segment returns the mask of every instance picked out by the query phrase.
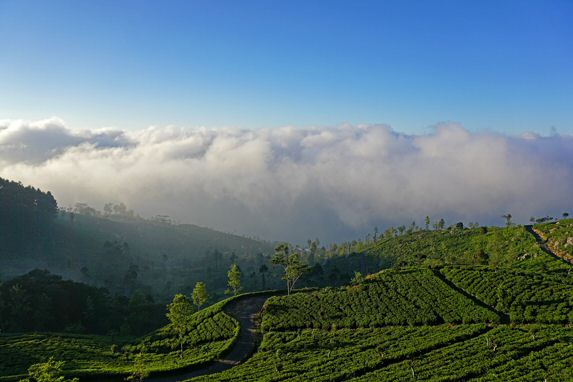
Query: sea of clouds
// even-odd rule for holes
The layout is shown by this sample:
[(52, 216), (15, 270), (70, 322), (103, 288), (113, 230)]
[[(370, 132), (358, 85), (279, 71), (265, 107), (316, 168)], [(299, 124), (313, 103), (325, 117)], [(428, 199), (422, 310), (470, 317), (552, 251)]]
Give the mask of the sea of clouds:
[(414, 219), (420, 224), (426, 215), (436, 218), (444, 217), (450, 224), (458, 221), (503, 224), (502, 214), (509, 212), (520, 222), (527, 222), (530, 216), (556, 214), (573, 209), (573, 136), (563, 135), (540, 136), (535, 134), (512, 136), (489, 132), (470, 132), (457, 123), (439, 123), (427, 134), (402, 134), (385, 125), (346, 125), (328, 128), (297, 128), (247, 129), (155, 127), (134, 131), (112, 129), (80, 130), (68, 126), (58, 117), (40, 121), (0, 120), (0, 176), (52, 191), (61, 206), (70, 206), (78, 202), (86, 202), (100, 210), (105, 202), (123, 202), (144, 216), (166, 214), (177, 220), (268, 239), (304, 241), (308, 238), (320, 237), (324, 241), (342, 240), (370, 231), (376, 224), (382, 229), (389, 225), (409, 224)]

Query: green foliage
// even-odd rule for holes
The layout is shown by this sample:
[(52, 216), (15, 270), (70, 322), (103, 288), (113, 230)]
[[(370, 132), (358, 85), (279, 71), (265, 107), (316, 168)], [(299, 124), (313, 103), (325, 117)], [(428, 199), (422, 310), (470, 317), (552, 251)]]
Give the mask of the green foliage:
[(481, 324), (456, 326), (446, 325), (411, 327), (390, 327), (386, 328), (325, 331), (308, 329), (297, 331), (266, 333), (259, 351), (245, 363), (221, 373), (193, 379), (192, 381), (222, 381), (253, 380), (266, 382), (275, 381), (375, 381), (450, 380), (465, 381), (473, 380), (512, 381), (570, 380), (573, 373), (573, 348), (570, 343), (573, 329), (558, 326), (534, 325), (512, 327), (503, 325), (494, 328)]
[(418, 231), (410, 234), (382, 239), (365, 250), (366, 254), (384, 259), (390, 265), (398, 266), (419, 265), (442, 265), (446, 264), (461, 265), (477, 265), (486, 263), (497, 266), (515, 266), (526, 269), (544, 269), (549, 270), (566, 269), (567, 265), (543, 252), (536, 243), (535, 238), (521, 226), (514, 226), (506, 228), (486, 227), (467, 229), (454, 229), (431, 231)]
[(46, 362), (42, 363), (38, 363), (30, 366), (28, 370), (28, 377), (19, 382), (79, 382), (78, 378), (68, 379), (61, 375), (62, 373), (62, 367), (65, 363), (62, 361), (57, 361), (51, 356)]
[(566, 272), (543, 273), (510, 269), (494, 269), (485, 267), (477, 268), (447, 267), (442, 270), (443, 274), (455, 284), (470, 294), (475, 296), (490, 306), (509, 315), (512, 322), (567, 323), (573, 323), (573, 290), (571, 286), (573, 282), (573, 275)]
[(442, 347), (372, 371), (349, 381), (401, 381), (412, 380), (412, 370), (416, 380), (450, 380), (464, 381), (473, 380), (514, 381), (570, 380), (573, 375), (573, 348), (568, 343), (572, 332), (569, 328), (546, 326), (540, 326), (536, 339), (532, 338), (527, 327), (514, 327), (500, 326), (478, 336)]
[(155, 303), (147, 296), (135, 293), (130, 300), (120, 297), (112, 297), (106, 289), (92, 287), (85, 284), (65, 280), (46, 271), (35, 270), (27, 274), (10, 280), (0, 286), (0, 331), (9, 332), (40, 331), (60, 331), (101, 334), (120, 330), (121, 325), (127, 325), (129, 333), (142, 334), (164, 324), (163, 307)]
[(143, 351), (136, 356), (132, 373), (125, 379), (128, 381), (137, 382), (141, 382), (148, 377), (150, 373), (145, 364), (145, 359)]
[(209, 297), (206, 286), (204, 282), (197, 282), (193, 290), (193, 291), (192, 297), (194, 305), (198, 307), (197, 308), (199, 311), (203, 305), (208, 301)]
[(272, 263), (283, 268), (284, 273), (282, 278), (287, 282), (287, 294), (290, 294), (293, 290), (296, 283), (302, 276), (310, 270), (309, 266), (301, 261), (299, 253), (292, 250), (289, 244), (285, 243), (281, 243), (276, 247), (274, 255), (272, 259)]
[(193, 312), (193, 308), (191, 303), (187, 297), (181, 294), (176, 294), (173, 299), (173, 300), (168, 306), (167, 318), (169, 319), (171, 327), (178, 335), (180, 344), (180, 357), (183, 357), (183, 338), (185, 334), (189, 329), (189, 322)]
[(66, 363), (62, 367), (64, 375), (110, 375), (115, 374), (130, 375), (139, 369), (148, 372), (166, 371), (200, 365), (219, 357), (232, 345), (238, 334), (238, 322), (221, 310), (227, 301), (223, 301), (190, 315), (187, 324), (187, 329), (183, 337), (184, 351), (181, 358), (179, 333), (170, 324), (142, 338), (63, 334), (8, 334), (0, 335), (0, 381), (12, 381), (22, 376), (30, 365), (44, 361), (54, 354), (58, 354), (58, 358)]
[(319, 328), (328, 329), (335, 325), (340, 328), (373, 327), (388, 325), (411, 325), (436, 324), (444, 322), (455, 323), (498, 322), (499, 318), (494, 312), (478, 305), (470, 299), (452, 289), (429, 270), (422, 269), (390, 270), (371, 277), (364, 284), (338, 289), (326, 289), (311, 293), (298, 293), (290, 296), (270, 298), (265, 305), (265, 312), (262, 325), (265, 331), (296, 328)]
[(241, 290), (242, 289), (241, 284), (241, 277), (242, 275), (240, 270), (237, 264), (232, 264), (227, 274), (228, 278), (228, 286), (229, 288), (228, 293), (230, 293), (234, 295), (237, 295)]

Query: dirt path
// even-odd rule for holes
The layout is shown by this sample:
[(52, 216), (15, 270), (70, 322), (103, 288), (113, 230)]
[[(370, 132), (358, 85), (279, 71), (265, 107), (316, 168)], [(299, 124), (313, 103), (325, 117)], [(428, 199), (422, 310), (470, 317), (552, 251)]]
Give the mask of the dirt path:
[(526, 225), (524, 226), (526, 230), (527, 231), (533, 235), (541, 249), (546, 253), (552, 256), (568, 263), (569, 264), (573, 264), (573, 260), (571, 258), (567, 257), (561, 256), (557, 253), (551, 250), (551, 249), (547, 244), (546, 242), (533, 227), (532, 225)]
[(225, 357), (214, 361), (202, 368), (170, 375), (151, 377), (146, 379), (146, 381), (153, 382), (169, 382), (180, 381), (194, 377), (220, 372), (230, 368), (245, 360), (255, 351), (260, 339), (260, 332), (255, 329), (254, 316), (261, 311), (262, 307), (268, 296), (250, 296), (233, 301), (223, 307), (223, 311), (237, 320), (240, 326), (239, 336)]
[[(220, 372), (230, 368), (244, 361), (252, 355), (260, 341), (261, 333), (255, 327), (255, 315), (261, 311), (264, 303), (269, 297), (268, 295), (263, 295), (259, 296), (250, 296), (238, 299), (230, 302), (223, 307), (223, 311), (239, 321), (240, 329), (238, 337), (229, 350), (222, 359), (215, 360), (201, 367), (190, 370), (175, 370), (171, 372), (154, 375), (152, 375), (145, 379), (146, 382), (176, 382), (186, 380), (191, 378)], [(125, 377), (99, 377), (86, 379), (86, 381), (93, 382), (116, 382), (125, 381)]]

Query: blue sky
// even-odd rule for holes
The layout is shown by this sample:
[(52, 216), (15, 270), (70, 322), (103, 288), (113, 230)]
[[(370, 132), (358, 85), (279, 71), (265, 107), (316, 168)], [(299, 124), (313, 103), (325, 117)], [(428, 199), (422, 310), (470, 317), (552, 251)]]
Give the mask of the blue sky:
[(402, 132), (420, 133), (439, 121), (458, 121), (472, 131), (490, 130), (516, 134), (526, 131), (573, 133), (573, 1), (264, 1), (119, 1), (57, 1), (0, 0), (0, 118), (37, 119), (57, 115), (74, 128), (113, 127), (135, 129), (151, 125), (269, 127), (289, 125), (301, 126), (329, 126), (345, 123), (387, 123)]

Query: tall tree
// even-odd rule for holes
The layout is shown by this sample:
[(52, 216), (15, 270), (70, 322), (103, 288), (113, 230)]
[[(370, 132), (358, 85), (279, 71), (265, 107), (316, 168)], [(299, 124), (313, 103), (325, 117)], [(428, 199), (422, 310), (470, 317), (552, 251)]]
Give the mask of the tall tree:
[(242, 289), (241, 284), (241, 278), (242, 274), (237, 264), (232, 264), (227, 274), (228, 278), (228, 284), (229, 290), (228, 288), (227, 293), (232, 293), (233, 295), (237, 295), (241, 290)]
[(428, 231), (430, 226), (431, 221), (429, 216), (426, 216), (425, 219), (425, 230)]
[(178, 336), (180, 347), (180, 359), (183, 355), (183, 350), (184, 336), (188, 330), (190, 317), (193, 313), (193, 308), (191, 303), (186, 295), (180, 294), (176, 294), (173, 299), (173, 300), (168, 306), (167, 318), (170, 320), (171, 326)]
[(197, 310), (200, 310), (202, 306), (206, 303), (209, 298), (209, 297), (206, 286), (204, 282), (197, 282), (194, 288), (192, 296), (193, 302), (196, 307), (197, 305)]
[(286, 243), (281, 243), (276, 247), (274, 255), (272, 259), (272, 263), (282, 267), (284, 271), (283, 280), (285, 280), (287, 284), (287, 294), (290, 294), (294, 287), (294, 286), (303, 274), (309, 271), (309, 267), (300, 260), (298, 253), (292, 252), (290, 246)]

